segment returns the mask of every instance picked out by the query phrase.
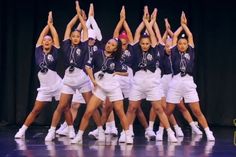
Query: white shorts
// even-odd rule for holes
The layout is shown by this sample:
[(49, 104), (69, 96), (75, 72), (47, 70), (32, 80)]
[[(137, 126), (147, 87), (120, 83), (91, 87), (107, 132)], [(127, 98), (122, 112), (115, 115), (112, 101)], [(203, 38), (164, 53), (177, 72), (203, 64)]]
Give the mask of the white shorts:
[(167, 101), (168, 103), (172, 103), (176, 104), (181, 102), (179, 101), (181, 101), (183, 97), (186, 104), (187, 103), (198, 102), (199, 100), (198, 94), (196, 90), (196, 85), (194, 82), (193, 77), (187, 74), (186, 76), (182, 77), (181, 78), (180, 74), (176, 74), (172, 79), (169, 85), (169, 88), (167, 96)]
[(163, 92), (163, 97), (167, 97), (168, 90), (170, 81), (172, 80), (172, 74), (165, 74), (167, 75), (163, 75), (161, 78), (161, 85)]
[(75, 94), (73, 94), (72, 102), (75, 103), (80, 103), (81, 105), (81, 103), (85, 104), (86, 103), (81, 93), (80, 93), (77, 89)]
[(124, 96), (124, 98), (129, 98), (130, 91), (132, 87), (133, 77), (133, 73), (132, 69), (128, 67), (128, 71), (126, 72), (128, 72), (128, 76), (124, 76), (116, 75), (115, 77), (118, 81), (120, 85), (121, 90)]
[(65, 72), (65, 75), (63, 79), (63, 85), (61, 93), (70, 94), (75, 94), (77, 89), (80, 93), (83, 93), (88, 92), (92, 90), (91, 84), (89, 78), (85, 73), (84, 71), (78, 68), (74, 68), (76, 69), (71, 73), (69, 72), (69, 68), (67, 68)]
[(123, 100), (123, 97), (119, 82), (114, 78), (113, 74), (111, 74), (105, 73), (102, 79), (98, 79), (98, 75), (100, 72), (100, 71), (94, 74), (95, 78), (95, 79), (98, 85), (93, 91), (93, 94), (103, 101), (105, 101), (106, 97), (112, 102), (120, 100)]
[(146, 100), (151, 101), (156, 101), (161, 100), (163, 91), (162, 90), (160, 82), (161, 72), (159, 68), (153, 73), (149, 70), (145, 71), (141, 70), (135, 73), (134, 80), (131, 90), (129, 100), (134, 101), (138, 101), (143, 99), (146, 98)]
[(62, 86), (63, 85), (61, 77), (54, 71), (53, 71), (49, 69), (48, 68), (48, 72), (44, 74), (45, 73), (38, 72), (38, 76), (40, 84), (40, 87), (37, 89), (38, 93), (36, 99), (38, 101), (45, 101), (49, 102), (52, 101), (53, 96), (57, 102), (59, 100)]

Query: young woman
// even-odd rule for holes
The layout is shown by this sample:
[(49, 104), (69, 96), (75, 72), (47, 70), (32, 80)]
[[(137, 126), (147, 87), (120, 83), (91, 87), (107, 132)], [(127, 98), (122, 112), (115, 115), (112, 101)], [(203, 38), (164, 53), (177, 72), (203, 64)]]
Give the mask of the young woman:
[[(62, 80), (58, 74), (57, 75), (56, 69), (58, 50), (60, 46), (59, 43), (59, 39), (56, 30), (53, 25), (52, 12), (49, 12), (47, 25), (45, 26), (40, 35), (37, 42), (35, 52), (35, 57), (40, 85), (40, 88), (38, 88), (38, 92), (34, 107), (30, 114), (28, 116), (23, 125), (16, 134), (14, 138), (23, 138), (25, 137), (25, 133), (27, 129), (33, 122), (37, 116), (45, 106), (47, 103), (51, 102), (53, 97), (55, 97), (55, 100), (58, 101), (60, 96), (60, 92), (62, 85)], [(52, 36), (47, 35), (50, 29)]]
[[(181, 27), (178, 28), (174, 34), (172, 46), (171, 51), (171, 59), (173, 71), (173, 77), (169, 85), (167, 97), (167, 103), (168, 103), (166, 112), (168, 116), (171, 115), (175, 107), (175, 104), (179, 104), (182, 98), (184, 98), (185, 103), (189, 103), (192, 111), (198, 120), (198, 121), (204, 129), (208, 141), (214, 141), (215, 139), (212, 133), (209, 128), (206, 120), (204, 116), (201, 111), (199, 103), (199, 98), (196, 89), (196, 85), (193, 80), (194, 57), (195, 52), (194, 51), (194, 45), (193, 38), (192, 34), (187, 26), (187, 20), (185, 16), (184, 12), (182, 12), (181, 19)], [(184, 30), (187, 36), (179, 36), (182, 30)]]
[[(123, 7), (121, 11), (120, 18), (120, 20), (117, 25), (113, 36), (116, 37), (120, 38), (122, 42), (122, 50), (123, 52), (122, 57), (124, 64), (126, 64), (128, 67), (129, 77), (118, 76), (117, 78), (121, 86), (122, 91), (125, 97), (125, 98), (129, 98), (130, 89), (132, 88), (133, 75), (133, 71), (132, 69), (135, 64), (134, 63), (134, 56), (133, 45), (133, 41), (134, 41), (132, 33), (125, 18), (125, 8)], [(155, 135), (154, 131), (149, 129), (147, 121), (145, 116), (141, 108), (141, 105), (139, 105), (138, 108), (135, 113), (137, 116), (142, 125), (145, 129), (145, 137), (148, 139), (155, 139)], [(121, 132), (121, 135), (119, 139), (119, 142), (125, 142), (125, 139), (124, 132)], [(133, 127), (133, 121), (130, 125), (129, 123), (129, 129), (132, 135), (133, 136), (134, 136)], [(125, 31), (120, 34), (119, 33), (122, 27), (122, 25)], [(127, 31), (127, 35), (126, 33)]]
[[(160, 67), (159, 69), (161, 59), (164, 53), (164, 46), (156, 41), (156, 37), (152, 29), (152, 27), (148, 20), (149, 19), (148, 14), (147, 7), (145, 7), (144, 12), (143, 21), (137, 29), (135, 34), (134, 43), (137, 43), (133, 46), (136, 57), (136, 62), (135, 60), (136, 65), (135, 70), (134, 80), (130, 94), (129, 101), (129, 105), (127, 117), (130, 123), (132, 123), (133, 118), (137, 109), (140, 104), (142, 99), (146, 97), (146, 100), (150, 101), (161, 121), (167, 130), (168, 136), (168, 140), (172, 142), (178, 142), (174, 134), (174, 133), (170, 127), (167, 117), (161, 105), (161, 101), (162, 93), (160, 82), (161, 74)], [(145, 25), (149, 35), (145, 34), (140, 37), (141, 32)], [(158, 12), (155, 8), (154, 15)], [(153, 18), (151, 22), (153, 23), (155, 19)]]
[[(78, 90), (83, 96), (86, 102), (88, 102), (91, 96), (91, 85), (88, 77), (84, 71), (84, 65), (88, 58), (88, 30), (84, 21), (81, 15), (81, 10), (78, 1), (76, 1), (76, 7), (77, 15), (71, 20), (67, 26), (64, 37), (63, 46), (63, 50), (65, 54), (66, 66), (68, 67), (65, 72), (65, 75), (63, 79), (63, 85), (61, 93), (60, 101), (58, 106), (54, 113), (52, 121), (51, 126), (46, 137), (45, 136), (45, 141), (52, 141), (55, 137), (55, 130), (63, 112), (65, 113), (65, 118), (68, 125), (68, 135), (70, 138), (74, 138), (75, 134), (73, 126), (72, 116), (70, 111), (70, 107), (73, 94)], [(70, 31), (78, 19), (80, 20), (83, 30), (83, 36), (85, 41), (81, 43), (80, 35), (80, 31), (76, 30), (72, 32)], [(98, 112), (94, 120), (99, 127), (101, 125), (100, 118)]]
[[(170, 25), (167, 19), (165, 19), (165, 24), (166, 30), (164, 34), (162, 39), (165, 44), (165, 52), (162, 61), (161, 71), (162, 71), (161, 85), (163, 90), (162, 105), (165, 110), (166, 108), (166, 99), (169, 86), (169, 82), (171, 81), (173, 73), (172, 67), (171, 66), (172, 64), (170, 59), (171, 59), (170, 47), (172, 46), (172, 41), (173, 33), (170, 28)], [(203, 134), (195, 124), (190, 114), (184, 104), (182, 100), (180, 103), (180, 104), (177, 105), (184, 117), (189, 123), (192, 128), (193, 132), (197, 134)], [(173, 125), (175, 132), (177, 137), (181, 137), (184, 136), (184, 135), (181, 128), (178, 125), (173, 114), (172, 114), (169, 119), (171, 124)], [(156, 140), (163, 140), (163, 133), (164, 129), (162, 124), (160, 123), (159, 129), (156, 133)], [(154, 112), (154, 116), (150, 116), (149, 127), (152, 127), (155, 120), (155, 114)], [(156, 25), (155, 23), (154, 28), (157, 31), (155, 32), (159, 32), (159, 30), (157, 24)], [(153, 107), (150, 112), (150, 115), (152, 115), (154, 111), (153, 112)], [(150, 126), (150, 124), (151, 122), (152, 126)]]
[[(78, 133), (75, 138), (70, 143), (82, 143), (82, 138), (84, 131), (88, 125), (89, 119), (96, 108), (107, 98), (111, 101), (124, 129), (126, 133), (126, 144), (133, 144), (133, 140), (128, 130), (128, 124), (127, 119), (124, 112), (123, 105), (123, 98), (119, 83), (114, 77), (116, 75), (128, 75), (126, 71), (127, 71), (127, 67), (120, 62), (121, 52), (121, 40), (114, 38), (108, 41), (105, 46), (105, 50), (100, 50), (94, 53), (92, 60), (88, 60), (86, 67), (86, 70), (90, 78), (94, 85), (93, 95), (90, 100), (88, 104), (84, 115), (81, 122)], [(99, 134), (104, 134), (102, 127), (98, 127)]]
[[(83, 19), (85, 20), (87, 19), (86, 25), (88, 29), (88, 59), (91, 59), (93, 55), (93, 53), (102, 47), (102, 42), (101, 44), (102, 39), (102, 35), (100, 29), (97, 24), (95, 19), (94, 18), (94, 7), (92, 3), (90, 5), (88, 17), (88, 20), (83, 10), (82, 13)], [(72, 114), (72, 115), (73, 123), (77, 115), (78, 110), (81, 104), (85, 104), (86, 103), (81, 93), (77, 90), (75, 94), (73, 96), (72, 102), (70, 110)], [(61, 126), (56, 132), (57, 134), (62, 135), (68, 135), (68, 126), (66, 122), (64, 122)], [(81, 22), (76, 29), (80, 30), (82, 29), (82, 28)], [(82, 36), (81, 40), (86, 42), (87, 39), (86, 38), (85, 40), (83, 35)], [(94, 114), (98, 114), (98, 112), (96, 111), (97, 113)], [(82, 35), (83, 33), (82, 31)]]

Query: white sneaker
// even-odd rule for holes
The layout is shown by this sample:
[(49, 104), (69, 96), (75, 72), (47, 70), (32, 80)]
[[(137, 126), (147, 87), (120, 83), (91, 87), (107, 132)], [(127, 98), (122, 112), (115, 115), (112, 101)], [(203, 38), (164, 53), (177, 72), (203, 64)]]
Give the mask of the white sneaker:
[(75, 131), (73, 126), (72, 128), (68, 128), (68, 137), (71, 139), (75, 138)]
[(71, 144), (75, 144), (79, 143), (82, 144), (83, 142), (83, 137), (82, 136), (77, 134), (73, 140), (71, 140)]
[(47, 136), (45, 137), (45, 141), (49, 142), (55, 139), (55, 130), (53, 130), (49, 129), (48, 132)]
[(68, 136), (69, 134), (69, 130), (68, 126), (66, 127), (62, 130), (58, 132), (59, 135), (64, 136)]
[(94, 130), (89, 132), (88, 136), (90, 136), (88, 137), (94, 140), (98, 140), (98, 129), (96, 129)]
[(196, 127), (193, 127), (192, 130), (192, 134), (201, 135), (203, 134), (201, 130), (200, 129), (199, 124), (198, 126), (198, 122), (194, 121), (194, 123)]
[(177, 143), (178, 141), (176, 137), (175, 136), (174, 132), (173, 131), (166, 134), (168, 134), (168, 141), (172, 142), (173, 143)]
[(176, 135), (176, 137), (184, 137), (184, 135), (182, 129), (179, 127), (175, 127), (177, 128), (174, 128)]
[(15, 139), (24, 139), (25, 137), (25, 131), (22, 131), (20, 128), (19, 131), (15, 134), (14, 138), (15, 136)]
[(206, 133), (207, 139), (207, 141), (215, 141), (215, 136), (214, 138), (213, 133), (214, 132), (210, 131)]
[(128, 144), (133, 144), (133, 137), (130, 135), (125, 135), (125, 143)]
[(111, 127), (110, 129), (110, 133), (113, 137), (117, 137), (118, 135), (118, 131), (116, 127)]
[(123, 130), (120, 134), (119, 143), (125, 143), (126, 142), (126, 138), (125, 133)]
[(134, 133), (133, 130), (131, 130), (129, 129), (131, 136), (134, 137)]
[(100, 131), (99, 129), (98, 134), (98, 141), (101, 142), (105, 142), (105, 131), (103, 130)]
[(159, 131), (159, 129), (156, 133), (156, 141), (163, 141), (163, 131)]
[(110, 130), (111, 128), (110, 127), (106, 127), (105, 132), (106, 135), (109, 135), (111, 131)]
[(61, 132), (62, 131), (67, 127), (68, 127), (67, 123), (65, 121), (64, 123), (60, 125), (59, 129), (56, 130), (56, 134), (62, 135), (60, 134)]
[(156, 139), (156, 135), (154, 131), (148, 128), (145, 132), (145, 137), (148, 141), (151, 140), (149, 141), (154, 141)]

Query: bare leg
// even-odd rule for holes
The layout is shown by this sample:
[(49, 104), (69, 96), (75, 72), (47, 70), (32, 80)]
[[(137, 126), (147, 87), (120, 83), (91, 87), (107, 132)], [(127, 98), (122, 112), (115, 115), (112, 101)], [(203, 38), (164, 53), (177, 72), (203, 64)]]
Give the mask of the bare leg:
[(47, 102), (38, 101), (36, 100), (33, 108), (29, 115), (27, 117), (24, 123), (25, 127), (26, 125), (27, 127), (31, 125), (35, 119), (45, 106)]
[(98, 108), (102, 101), (97, 97), (94, 95), (93, 95), (90, 100), (88, 104), (85, 112), (80, 124), (79, 129), (80, 131), (84, 131), (87, 128), (89, 120), (92, 115), (97, 108)]
[[(101, 119), (100, 114), (97, 108), (96, 108), (92, 115), (93, 116), (93, 120), (94, 120), (97, 126), (101, 126)], [(92, 93), (90, 92), (85, 92), (87, 93), (82, 93), (83, 96), (85, 100), (86, 104), (88, 104), (92, 95)]]

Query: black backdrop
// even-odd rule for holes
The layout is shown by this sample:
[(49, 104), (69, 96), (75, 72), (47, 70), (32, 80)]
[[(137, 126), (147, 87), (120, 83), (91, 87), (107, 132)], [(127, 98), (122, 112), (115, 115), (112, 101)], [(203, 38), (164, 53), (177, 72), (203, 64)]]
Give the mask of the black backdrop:
[[(82, 8), (88, 13), (89, 2), (93, 2), (95, 7), (95, 17), (100, 27), (105, 41), (111, 37), (116, 24), (119, 18), (119, 12), (122, 5), (126, 5), (127, 20), (133, 32), (140, 22), (142, 17), (143, 6), (147, 3), (151, 11), (154, 7), (158, 7), (158, 21), (162, 34), (164, 30), (164, 25), (163, 18), (168, 17), (174, 31), (179, 25), (179, 19), (182, 9), (186, 12), (189, 26), (193, 33), (196, 47), (196, 75), (195, 79), (198, 86), (198, 90), (200, 98), (201, 107), (210, 124), (224, 126), (233, 126), (232, 120), (236, 117), (236, 105), (234, 99), (236, 96), (235, 92), (236, 86), (235, 82), (236, 80), (236, 61), (235, 42), (236, 32), (235, 34), (236, 22), (235, 7), (231, 1), (227, 0), (217, 2), (201, 0), (197, 1), (181, 0), (114, 0), (110, 1), (106, 0), (81, 0), (80, 3)], [(32, 108), (37, 92), (36, 90), (39, 85), (34, 67), (34, 49), (36, 41), (41, 31), (46, 24), (48, 11), (53, 10), (54, 24), (59, 34), (60, 39), (62, 40), (66, 25), (75, 14), (74, 0), (36, 0), (32, 1), (20, 0), (12, 0), (10, 1), (0, 1), (0, 77), (0, 122), (10, 124), (21, 124), (24, 120), (29, 112)], [(43, 125), (50, 124), (51, 118), (51, 114), (56, 106), (55, 103), (48, 106), (39, 117), (36, 122)], [(63, 77), (63, 63), (58, 64), (58, 71)], [(146, 114), (148, 108), (144, 107)]]

